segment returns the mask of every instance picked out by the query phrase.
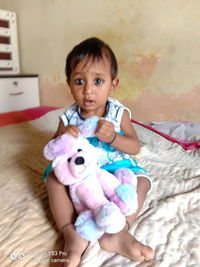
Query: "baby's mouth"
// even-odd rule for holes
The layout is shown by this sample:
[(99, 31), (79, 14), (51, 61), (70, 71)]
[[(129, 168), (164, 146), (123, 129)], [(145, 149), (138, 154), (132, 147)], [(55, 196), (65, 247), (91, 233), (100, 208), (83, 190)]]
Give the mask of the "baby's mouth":
[(92, 100), (84, 100), (83, 102), (85, 106), (90, 106), (94, 104), (94, 101)]

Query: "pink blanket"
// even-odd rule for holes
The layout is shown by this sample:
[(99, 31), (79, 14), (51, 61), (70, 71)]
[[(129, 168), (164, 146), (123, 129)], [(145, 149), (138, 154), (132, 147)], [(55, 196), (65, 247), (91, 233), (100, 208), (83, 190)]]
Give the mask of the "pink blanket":
[(0, 114), (0, 126), (4, 126), (10, 124), (22, 122), (28, 121), (36, 119), (40, 117), (49, 111), (57, 109), (56, 107), (42, 106), (38, 107), (23, 110), (10, 112)]

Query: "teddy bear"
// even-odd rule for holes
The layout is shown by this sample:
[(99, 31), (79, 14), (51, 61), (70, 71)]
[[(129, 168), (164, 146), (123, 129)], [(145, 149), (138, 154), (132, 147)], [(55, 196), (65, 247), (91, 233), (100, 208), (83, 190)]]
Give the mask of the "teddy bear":
[(50, 140), (44, 149), (44, 155), (48, 160), (52, 160), (52, 167), (59, 182), (69, 187), (70, 196), (78, 216), (75, 223), (75, 228), (78, 234), (83, 238), (89, 241), (98, 240), (104, 233), (108, 233), (112, 234), (121, 231), (124, 227), (126, 223), (125, 215), (130, 215), (137, 210), (137, 195), (136, 191), (137, 179), (133, 173), (129, 169), (123, 168), (118, 169), (114, 175), (103, 169), (98, 164), (98, 155), (94, 146), (90, 144), (86, 137), (94, 135), (99, 117), (93, 117), (89, 119), (86, 119), (80, 127), (81, 134), (76, 138), (68, 134), (64, 134), (54, 139)]

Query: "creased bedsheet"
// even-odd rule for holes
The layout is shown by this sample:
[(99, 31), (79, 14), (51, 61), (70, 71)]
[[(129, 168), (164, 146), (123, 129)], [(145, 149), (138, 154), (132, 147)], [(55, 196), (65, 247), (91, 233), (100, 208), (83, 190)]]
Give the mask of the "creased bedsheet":
[[(118, 255), (104, 251), (99, 246), (97, 242), (89, 245), (82, 259), (81, 267), (121, 267), (130, 266), (189, 267), (200, 267), (200, 160), (200, 150), (185, 151), (182, 147), (165, 139), (161, 136), (138, 125), (134, 125), (141, 140), (142, 149), (137, 158), (141, 166), (149, 170), (153, 183), (152, 191), (148, 196), (140, 215), (130, 231), (140, 241), (153, 247), (156, 251), (155, 260), (143, 263), (137, 263)], [(58, 266), (62, 255), (62, 240), (58, 233), (48, 205), (48, 199), (45, 186), (41, 180), (42, 173), (47, 163), (42, 154), (42, 149), (57, 126), (58, 116), (63, 110), (59, 109), (48, 113), (35, 121), (10, 125), (0, 128), (1, 145), (0, 154), (0, 209), (0, 266), (31, 266)]]

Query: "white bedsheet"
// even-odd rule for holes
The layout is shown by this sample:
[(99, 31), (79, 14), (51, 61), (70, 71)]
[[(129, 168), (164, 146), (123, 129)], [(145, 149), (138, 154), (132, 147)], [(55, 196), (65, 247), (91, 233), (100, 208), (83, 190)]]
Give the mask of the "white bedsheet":
[[(135, 263), (121, 256), (106, 252), (99, 247), (98, 242), (90, 244), (82, 259), (80, 267), (120, 267), (130, 266), (189, 267), (200, 267), (200, 261), (200, 170), (200, 150), (186, 151), (181, 147), (138, 125), (134, 125), (141, 140), (142, 148), (137, 158), (141, 166), (149, 170), (153, 183), (153, 188), (147, 199), (140, 216), (131, 228), (130, 232), (140, 241), (153, 247), (156, 251), (155, 260), (144, 263)], [(41, 176), (47, 162), (42, 155), (42, 149), (57, 126), (58, 116), (63, 110), (55, 110), (34, 121), (7, 126), (0, 128), (1, 144), (0, 185), (0, 266), (43, 266), (57, 266), (53, 261), (61, 259), (60, 255), (52, 258), (52, 254), (61, 253), (62, 249), (62, 240), (58, 233), (53, 219), (50, 212), (45, 185), (41, 182)]]

